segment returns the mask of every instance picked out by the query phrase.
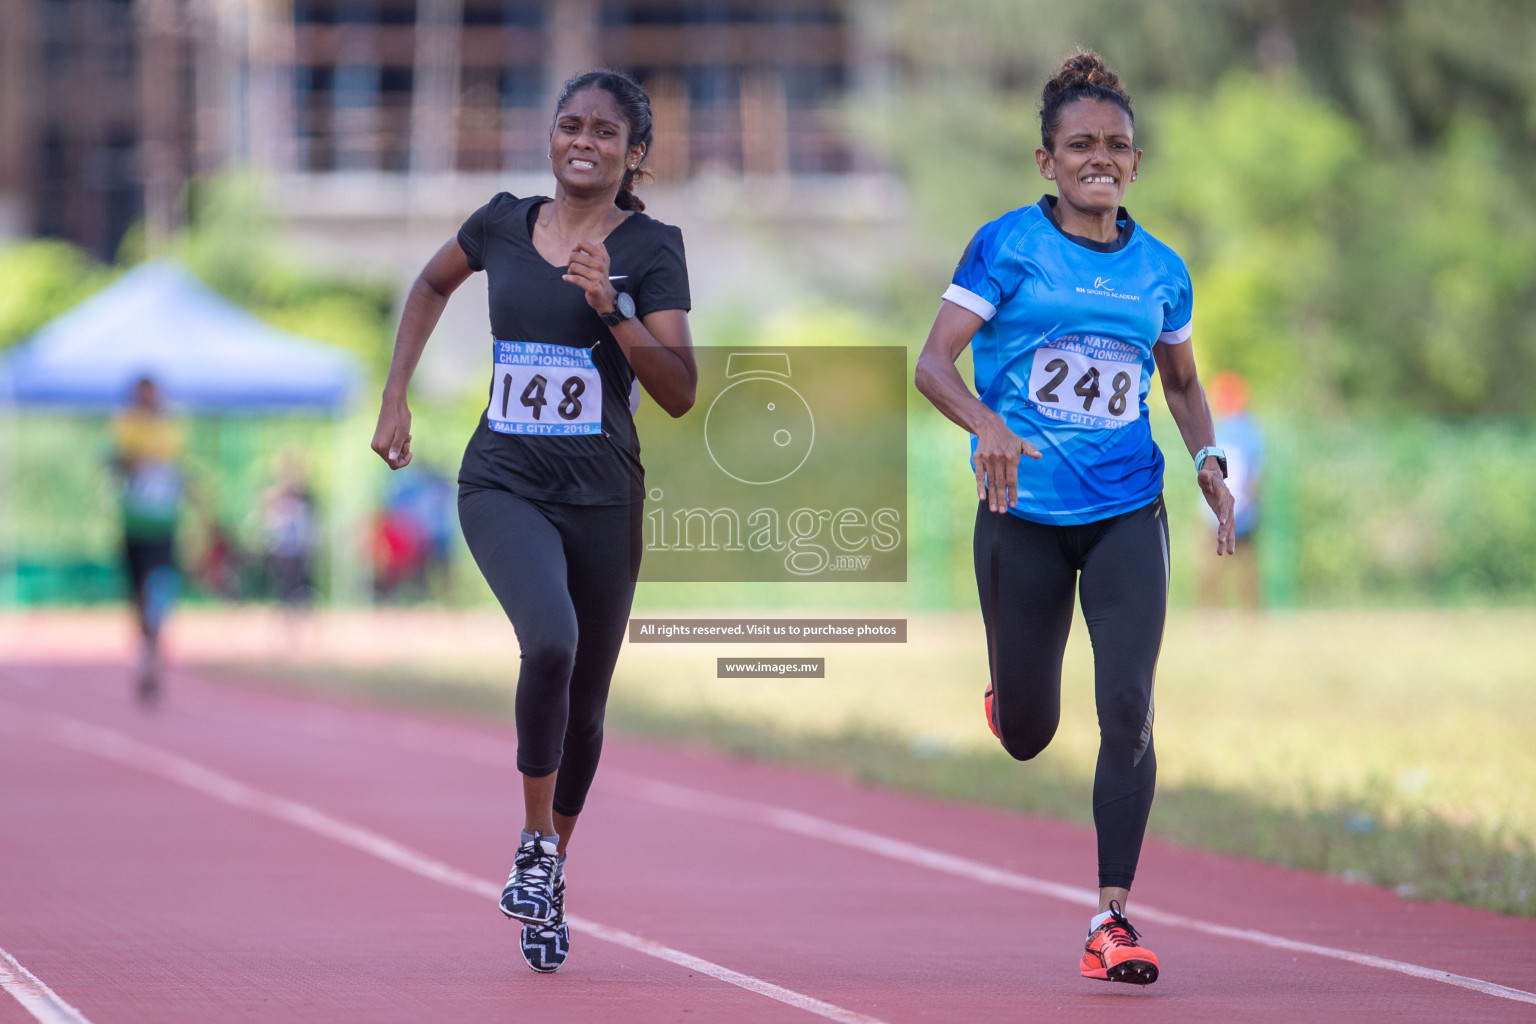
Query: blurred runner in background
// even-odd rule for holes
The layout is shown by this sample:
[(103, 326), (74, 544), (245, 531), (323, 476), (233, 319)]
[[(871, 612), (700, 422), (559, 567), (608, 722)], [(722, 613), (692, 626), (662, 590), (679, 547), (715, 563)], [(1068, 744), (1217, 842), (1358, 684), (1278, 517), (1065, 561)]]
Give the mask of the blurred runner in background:
[(147, 376), (136, 381), (129, 407), (113, 419), (110, 429), (114, 444), (113, 466), (119, 477), (123, 514), (124, 550), (132, 598), (142, 638), (135, 690), (142, 703), (153, 703), (159, 694), (161, 666), (159, 643), (161, 629), (174, 602), (179, 585), (175, 555), (175, 535), (185, 489), (180, 462), (184, 445), (182, 429), (164, 416), (157, 385)]
[(290, 611), (301, 611), (311, 603), (313, 595), (312, 564), (318, 536), (318, 524), (315, 499), (309, 486), (302, 455), (296, 451), (286, 451), (279, 456), (274, 482), (264, 493), (262, 503), (262, 525), (264, 538), (268, 591)]

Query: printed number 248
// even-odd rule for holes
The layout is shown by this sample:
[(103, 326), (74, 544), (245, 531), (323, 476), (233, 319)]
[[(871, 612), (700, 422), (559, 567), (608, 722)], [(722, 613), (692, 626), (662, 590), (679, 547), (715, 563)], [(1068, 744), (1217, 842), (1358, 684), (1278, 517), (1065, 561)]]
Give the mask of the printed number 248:
[[(1055, 375), (1034, 393), (1041, 402), (1057, 403), (1061, 401), (1055, 390), (1064, 382), (1069, 372), (1069, 365), (1064, 359), (1056, 358), (1047, 363), (1043, 369)], [(1101, 397), (1099, 368), (1091, 365), (1073, 386), (1073, 392), (1083, 398), (1083, 411), (1090, 412), (1095, 399)], [(1132, 382), (1130, 375), (1120, 370), (1112, 380), (1113, 391), (1108, 403), (1108, 410), (1111, 415), (1119, 417), (1125, 413), (1128, 400), (1128, 392)]]

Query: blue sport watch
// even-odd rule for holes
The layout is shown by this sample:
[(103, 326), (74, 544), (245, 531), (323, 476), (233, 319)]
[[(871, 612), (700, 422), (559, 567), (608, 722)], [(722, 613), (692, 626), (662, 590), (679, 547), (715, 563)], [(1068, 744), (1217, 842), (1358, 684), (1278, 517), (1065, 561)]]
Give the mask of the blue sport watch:
[(1197, 473), (1202, 469), (1204, 461), (1209, 457), (1216, 457), (1223, 479), (1228, 477), (1228, 465), (1225, 451), (1221, 448), (1214, 445), (1203, 447), (1194, 457), (1194, 462)]

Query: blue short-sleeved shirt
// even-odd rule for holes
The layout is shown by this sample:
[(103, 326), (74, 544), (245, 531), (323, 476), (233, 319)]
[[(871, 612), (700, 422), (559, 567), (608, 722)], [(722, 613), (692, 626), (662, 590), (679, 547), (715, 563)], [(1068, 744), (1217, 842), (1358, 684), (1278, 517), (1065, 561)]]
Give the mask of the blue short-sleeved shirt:
[(1011, 430), (1040, 449), (1042, 459), (1020, 458), (1018, 499), (1011, 513), (1035, 522), (1070, 525), (1100, 520), (1145, 506), (1162, 491), (1163, 456), (1152, 440), (1146, 402), (1154, 369), (1153, 344), (1186, 342), (1192, 330), (1192, 288), (1186, 265), (1172, 249), (1135, 224), (1123, 208), (1119, 211), (1120, 233), (1114, 242), (1100, 243), (1063, 233), (1054, 218), (1054, 196), (1045, 196), (1038, 203), (1011, 212), (981, 228), (970, 243), (943, 298), (975, 313), (986, 320), (972, 341), (976, 388), (983, 402), (1003, 417)]

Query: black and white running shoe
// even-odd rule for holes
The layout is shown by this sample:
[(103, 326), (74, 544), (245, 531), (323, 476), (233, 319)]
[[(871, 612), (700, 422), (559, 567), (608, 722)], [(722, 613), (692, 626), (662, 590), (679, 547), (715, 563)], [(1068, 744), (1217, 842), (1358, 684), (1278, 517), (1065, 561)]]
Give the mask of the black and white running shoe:
[(552, 890), (553, 913), (550, 921), (543, 924), (523, 924), (521, 928), (520, 947), (524, 960), (533, 971), (550, 974), (563, 966), (569, 951), (569, 926), (565, 917), (565, 878), (563, 869), (564, 857), (561, 857), (556, 869)]
[(556, 837), (536, 834), (519, 846), (512, 870), (499, 902), (500, 909), (507, 916), (527, 924), (545, 924), (550, 922), (553, 915), (553, 880), (559, 869), (556, 851)]

